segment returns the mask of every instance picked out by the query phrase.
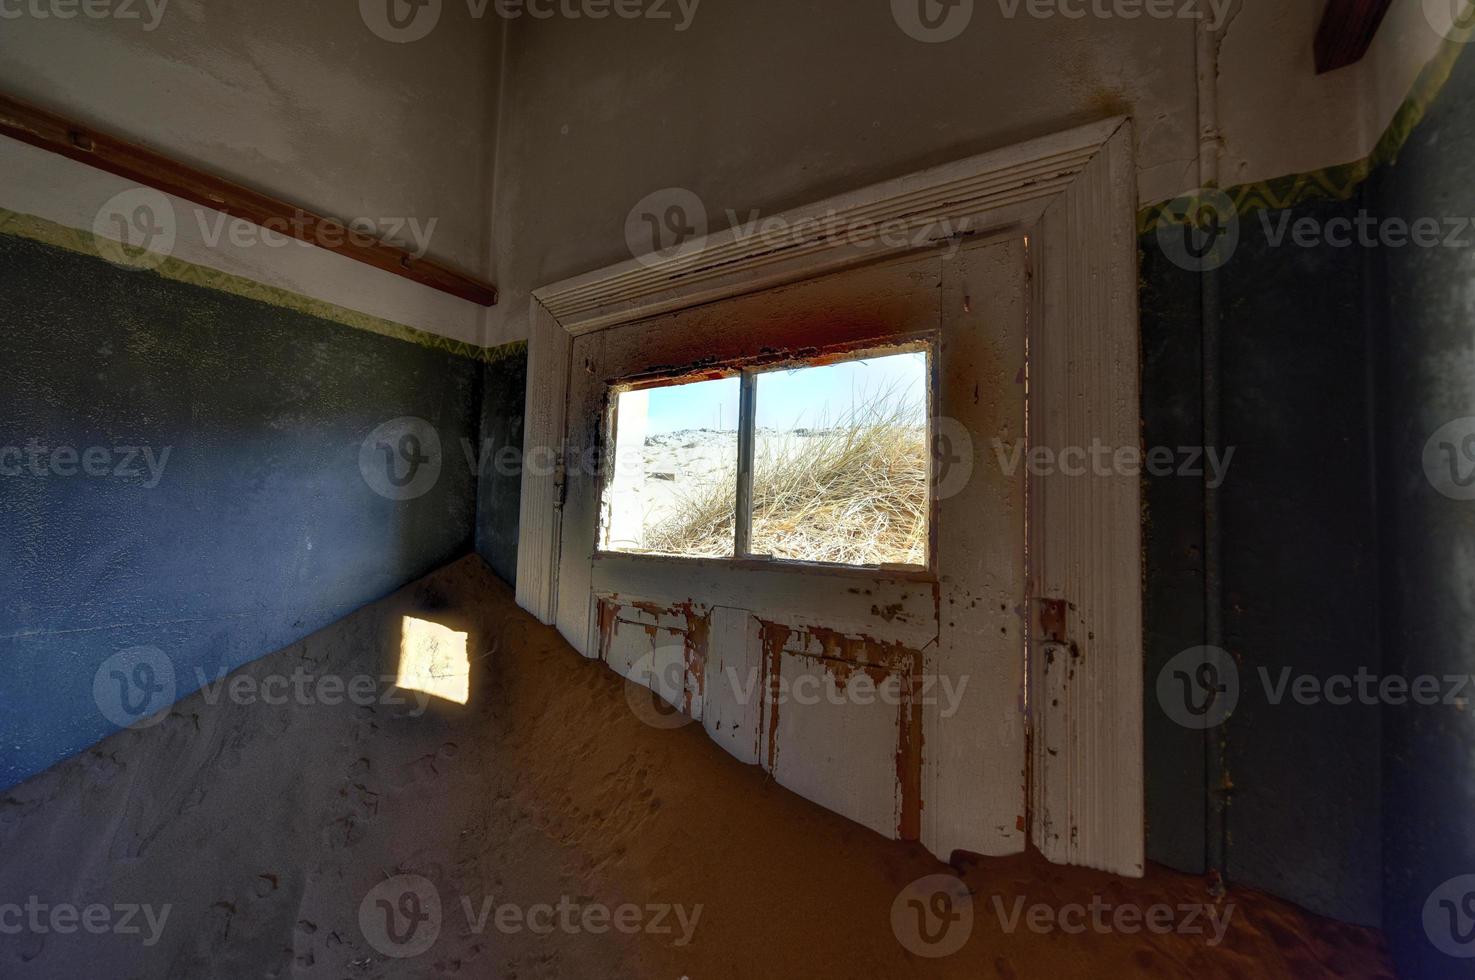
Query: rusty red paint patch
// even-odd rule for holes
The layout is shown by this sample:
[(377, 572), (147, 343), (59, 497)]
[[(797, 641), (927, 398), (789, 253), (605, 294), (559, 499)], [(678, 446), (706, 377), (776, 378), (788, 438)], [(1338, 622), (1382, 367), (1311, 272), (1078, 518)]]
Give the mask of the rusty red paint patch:
[(1062, 644), (1067, 642), (1067, 614), (1068, 604), (1065, 599), (1043, 598), (1038, 600), (1039, 610), (1039, 624), (1043, 639), (1049, 642)]
[(900, 840), (920, 840), (922, 810), (924, 805), (922, 797), (922, 753), (924, 737), (923, 708), (919, 695), (922, 682), (922, 655), (916, 651), (909, 651), (910, 660), (903, 678), (903, 702), (900, 710), (898, 743), (895, 760), (896, 774), (900, 803), (897, 832)]
[(702, 615), (696, 614), (689, 602), (682, 606), (688, 629), (687, 629), (684, 644), (684, 655), (687, 677), (685, 688), (685, 706), (688, 716), (692, 714), (694, 700), (700, 703), (705, 695), (705, 666), (708, 654), (710, 638), (711, 610)]
[(782, 655), (792, 631), (786, 626), (760, 620), (762, 643), (764, 654), (762, 667), (764, 684), (768, 692), (763, 708), (767, 713), (767, 771), (773, 772), (778, 751), (777, 734)]

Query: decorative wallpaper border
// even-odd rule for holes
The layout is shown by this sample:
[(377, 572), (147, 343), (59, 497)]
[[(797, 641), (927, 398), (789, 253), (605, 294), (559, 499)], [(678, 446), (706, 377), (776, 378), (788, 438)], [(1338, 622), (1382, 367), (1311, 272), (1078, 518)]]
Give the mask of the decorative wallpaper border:
[[(356, 329), (476, 361), (491, 364), (517, 353), (515, 344), (489, 348), (453, 339), (229, 273), (170, 257), (150, 271), (139, 270), (140, 275), (156, 274), (171, 280), (221, 291), (333, 322)], [(92, 257), (99, 257), (92, 234), (33, 215), (13, 211), (0, 207), (0, 234), (24, 238)]]
[[(1447, 82), (1466, 43), (1455, 39), (1447, 39), (1434, 57), (1419, 74), (1409, 95), (1400, 106), (1369, 156), (1360, 160), (1299, 174), (1293, 174), (1225, 188), (1224, 193), (1233, 202), (1236, 212), (1242, 216), (1260, 210), (1285, 209), (1308, 201), (1348, 199), (1375, 170), (1394, 161)], [(1170, 200), (1147, 206), (1138, 212), (1138, 235), (1146, 235), (1155, 231)]]

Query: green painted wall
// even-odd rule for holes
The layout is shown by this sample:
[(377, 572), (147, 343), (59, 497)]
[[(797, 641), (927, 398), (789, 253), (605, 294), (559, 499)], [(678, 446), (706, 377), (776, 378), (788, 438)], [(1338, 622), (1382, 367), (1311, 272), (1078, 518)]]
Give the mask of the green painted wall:
[[(1433, 465), (1448, 466), (1439, 442), (1455, 446), (1457, 474), (1467, 482), (1475, 468), (1475, 456), (1464, 439), (1475, 432), (1475, 223), (1475, 188), (1470, 177), (1475, 153), (1475, 57), (1461, 57), (1447, 86), (1393, 164), (1380, 170), (1370, 185), (1369, 201), (1379, 214), (1410, 220), (1434, 218), (1448, 231), (1464, 222), (1463, 243), (1379, 250), (1372, 263), (1380, 324), (1376, 366), (1380, 448), (1377, 477), (1381, 499), (1383, 632), (1387, 672), (1406, 676), (1467, 677), (1475, 673), (1475, 499), (1445, 496), (1425, 469), (1425, 447), (1433, 440)], [(1451, 941), (1469, 957), (1475, 952), (1475, 751), (1475, 682), (1463, 694), (1466, 704), (1402, 705), (1384, 710), (1384, 926), (1403, 975), (1423, 978), (1475, 976), (1475, 959), (1451, 957), (1434, 945), (1436, 937)]]

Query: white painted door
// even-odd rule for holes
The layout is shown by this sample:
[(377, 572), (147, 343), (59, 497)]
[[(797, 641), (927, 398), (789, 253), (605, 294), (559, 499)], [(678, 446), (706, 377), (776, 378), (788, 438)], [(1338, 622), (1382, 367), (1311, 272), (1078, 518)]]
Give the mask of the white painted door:
[(785, 562), (674, 558), (596, 552), (602, 477), (591, 466), (571, 466), (565, 478), (556, 622), (578, 650), (655, 689), (735, 756), (769, 770), (780, 784), (887, 836), (919, 840), (944, 860), (956, 849), (991, 855), (1020, 852), (1025, 841), (1025, 474), (1018, 452), (1025, 440), (1027, 248), (1021, 237), (926, 253), (581, 336), (573, 344), (568, 410), (569, 459), (590, 461), (608, 456), (605, 408), (613, 383), (739, 363), (760, 353), (832, 350), (924, 336), (932, 343), (932, 536), (928, 569), (840, 569)]

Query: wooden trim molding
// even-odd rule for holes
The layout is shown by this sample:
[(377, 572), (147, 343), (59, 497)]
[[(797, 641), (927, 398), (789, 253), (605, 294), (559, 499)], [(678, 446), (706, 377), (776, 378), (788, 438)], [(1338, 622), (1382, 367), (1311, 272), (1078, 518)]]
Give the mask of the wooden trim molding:
[(1328, 0), (1314, 43), (1316, 71), (1321, 74), (1354, 64), (1365, 56), (1392, 3), (1392, 0)]
[[(779, 240), (733, 228), (711, 235), (697, 248), (670, 257), (646, 256), (536, 290), (537, 300), (573, 335), (814, 276), (865, 261), (930, 245), (913, 237), (930, 232), (975, 235), (993, 227), (1028, 224), (1075, 179), (1122, 120), (1114, 119), (942, 166), (787, 212), (769, 220), (786, 231)], [(905, 246), (878, 241), (854, 245), (848, 231), (886, 225), (909, 232)]]
[(339, 220), (318, 214), (193, 167), (142, 146), (99, 131), (0, 93), (0, 133), (199, 205), (227, 214), (482, 306), (494, 305), (498, 296), (495, 287), (428, 258), (418, 257), (384, 240), (366, 241), (349, 231)]
[[(1138, 447), (1140, 425), (1135, 166), (1131, 124), (1114, 118), (896, 179), (775, 216), (768, 223), (786, 230), (780, 239), (729, 228), (675, 254), (646, 256), (537, 289), (532, 298), (517, 591), (518, 603), (548, 625), (558, 615), (563, 481), (572, 341), (580, 335), (951, 243), (1027, 236), (1033, 276), (1029, 300), (1030, 419), (1034, 442), (1056, 448), (1102, 444)], [(1062, 604), (1066, 622), (1051, 633), (1033, 629), (1029, 642), (1028, 701), (1032, 718), (1031, 837), (1048, 859), (1133, 875), (1144, 873), (1140, 486), (1135, 476), (1082, 477), (1054, 472), (1029, 478), (1029, 599)], [(905, 231), (902, 235), (855, 236), (847, 230), (884, 226)], [(563, 596), (563, 605), (589, 601), (585, 596)]]

